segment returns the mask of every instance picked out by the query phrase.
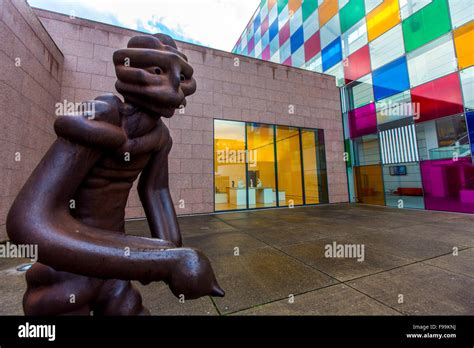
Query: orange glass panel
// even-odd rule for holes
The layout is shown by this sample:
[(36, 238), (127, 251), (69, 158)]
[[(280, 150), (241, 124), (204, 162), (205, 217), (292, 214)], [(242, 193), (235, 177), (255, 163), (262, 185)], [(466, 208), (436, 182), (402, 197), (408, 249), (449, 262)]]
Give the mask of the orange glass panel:
[(269, 10), (273, 8), (272, 7), (276, 4), (277, 0), (268, 0), (268, 8)]
[(356, 193), (357, 201), (361, 203), (377, 205), (385, 205), (384, 190), (383, 180), (382, 175), (382, 169), (381, 165), (370, 165), (366, 166), (354, 167), (354, 176), (356, 189)]
[(289, 11), (294, 14), (301, 6), (302, 2), (302, 0), (289, 0)]
[(319, 13), (319, 17), (320, 27), (321, 27), (326, 23), (334, 16), (337, 14), (338, 10), (338, 1), (336, 0), (324, 0), (324, 2), (320, 5), (318, 9)]
[(371, 41), (378, 37), (396, 25), (400, 22), (399, 7), (398, 0), (385, 0), (384, 2), (367, 15), (367, 23), (368, 37), (369, 41)]
[(474, 65), (474, 22), (471, 22), (455, 30), (454, 31), (454, 40), (456, 49), (456, 53), (458, 60), (458, 65), (460, 70), (468, 67)]

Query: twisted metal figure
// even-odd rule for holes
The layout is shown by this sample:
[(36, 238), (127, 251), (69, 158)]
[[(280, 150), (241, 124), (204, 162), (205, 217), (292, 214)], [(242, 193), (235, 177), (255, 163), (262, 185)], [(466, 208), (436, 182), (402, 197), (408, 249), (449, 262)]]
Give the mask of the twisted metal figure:
[[(25, 315), (90, 315), (131, 315), (150, 314), (143, 306), (140, 294), (131, 284), (131, 279), (146, 284), (155, 281), (165, 281), (176, 296), (184, 295), (187, 300), (207, 295), (224, 297), (224, 292), (218, 285), (208, 258), (196, 249), (182, 248), (182, 239), (168, 185), (168, 154), (172, 146), (172, 138), (160, 117), (170, 118), (178, 107), (186, 105), (185, 97), (194, 93), (196, 89), (192, 68), (169, 35), (157, 34), (153, 36), (136, 36), (130, 40), (126, 49), (117, 50), (113, 56), (117, 76), (116, 89), (124, 98), (124, 102), (114, 95), (105, 95), (86, 103), (94, 115), (84, 113), (79, 116), (59, 116), (53, 127), (58, 137), (25, 184), (10, 209), (7, 220), (7, 232), (12, 241), (18, 244), (38, 244), (39, 259), (26, 274), (27, 288), (23, 302)], [(125, 206), (133, 183), (141, 173), (138, 189), (153, 238), (144, 238), (124, 235)], [(76, 205), (71, 209), (71, 199)]]

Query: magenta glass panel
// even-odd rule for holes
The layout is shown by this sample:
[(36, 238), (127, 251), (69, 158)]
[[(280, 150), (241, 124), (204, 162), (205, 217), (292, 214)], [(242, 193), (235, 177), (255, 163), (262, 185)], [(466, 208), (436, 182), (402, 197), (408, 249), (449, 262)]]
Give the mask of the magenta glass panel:
[(468, 213), (474, 213), (474, 167), (471, 161), (471, 157), (463, 157), (455, 161), (451, 159), (445, 160), (422, 161), (420, 164), (424, 193), (425, 205), (426, 209)]
[(270, 46), (267, 46), (262, 52), (262, 59), (265, 60), (269, 60), (270, 58)]
[(358, 137), (365, 135), (372, 134), (377, 132), (377, 122), (375, 104), (371, 103), (362, 107), (349, 111), (350, 136), (352, 139)]

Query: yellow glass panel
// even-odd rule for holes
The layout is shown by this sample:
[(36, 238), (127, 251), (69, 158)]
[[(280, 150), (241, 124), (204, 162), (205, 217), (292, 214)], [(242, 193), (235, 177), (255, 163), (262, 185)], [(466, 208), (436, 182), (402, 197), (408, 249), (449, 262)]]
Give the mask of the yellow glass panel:
[(249, 208), (255, 208), (272, 207), (276, 206), (275, 162), (274, 145), (274, 127), (270, 125), (251, 123), (247, 125), (248, 171), (249, 203)]
[(309, 130), (302, 130), (302, 135), (301, 140), (302, 140), (304, 172), (304, 181), (306, 204), (316, 204), (320, 203), (318, 183), (318, 163), (316, 153), (317, 150), (316, 145), (316, 135), (315, 131)]
[(324, 2), (320, 5), (318, 9), (319, 13), (319, 17), (320, 27), (321, 27), (326, 23), (334, 16), (337, 14), (338, 10), (338, 1), (336, 0), (324, 0)]
[(454, 40), (456, 49), (456, 53), (458, 60), (458, 65), (460, 70), (468, 67), (474, 65), (474, 22), (471, 22), (455, 30), (454, 31)]
[(367, 22), (368, 40), (371, 41), (383, 34), (396, 25), (400, 22), (399, 5), (398, 0), (386, 0), (371, 12), (367, 16)]
[(245, 148), (245, 123), (219, 120), (215, 120), (214, 125), (214, 140), (215, 196), (215, 211), (243, 209), (247, 209), (246, 170), (246, 164), (247, 158)]
[(384, 187), (383, 183), (382, 174), (382, 169), (381, 165), (368, 165), (366, 166), (354, 167), (354, 174), (357, 198), (357, 202), (366, 204), (381, 205), (385, 205)]
[(277, 126), (277, 147), (278, 181), (279, 196), (278, 198), (280, 206), (297, 205), (303, 204), (302, 180), (301, 165), (300, 139), (298, 128), (282, 126)]

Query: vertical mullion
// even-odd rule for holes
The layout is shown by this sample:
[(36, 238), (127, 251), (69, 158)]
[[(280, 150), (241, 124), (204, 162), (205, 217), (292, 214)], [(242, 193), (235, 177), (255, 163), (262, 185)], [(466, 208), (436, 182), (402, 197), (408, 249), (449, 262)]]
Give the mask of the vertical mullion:
[(273, 129), (274, 149), (274, 164), (275, 176), (276, 196), (276, 207), (280, 207), (279, 200), (279, 193), (278, 174), (278, 166), (277, 147), (277, 138), (276, 134), (277, 130), (277, 126), (273, 124)]
[(300, 161), (302, 184), (302, 191), (303, 201), (303, 205), (306, 205), (305, 185), (304, 174), (303, 152), (302, 135), (302, 129), (300, 128), (298, 128), (299, 135), (300, 149)]
[(249, 207), (249, 193), (248, 166), (248, 139), (247, 128), (247, 124), (246, 122), (244, 123), (245, 129), (245, 166), (246, 186), (246, 208), (248, 211)]

